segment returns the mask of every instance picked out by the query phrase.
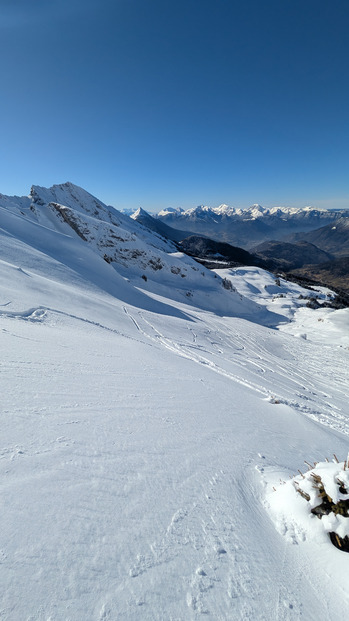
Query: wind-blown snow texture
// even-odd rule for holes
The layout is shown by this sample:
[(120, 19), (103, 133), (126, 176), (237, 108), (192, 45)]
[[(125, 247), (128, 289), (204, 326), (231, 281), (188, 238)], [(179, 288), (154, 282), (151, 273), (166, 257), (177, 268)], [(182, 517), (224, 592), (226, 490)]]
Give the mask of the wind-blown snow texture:
[[(349, 556), (333, 547), (328, 538), (312, 536), (317, 517), (310, 515), (308, 525), (298, 524), (293, 513), (278, 515), (269, 498), (276, 481), (295, 474), (305, 461), (321, 461), (335, 453), (343, 460), (348, 453), (348, 311), (305, 308), (307, 291), (253, 267), (212, 273), (177, 251), (172, 245), (70, 183), (48, 189), (34, 187), (30, 198), (0, 197), (0, 318), (2, 350), (1, 394), (2, 398), (0, 459), (2, 496), (2, 526), (0, 534), (1, 618), (11, 621), (152, 620), (339, 619), (349, 612), (348, 574)], [(322, 303), (331, 293), (323, 289), (318, 294)]]

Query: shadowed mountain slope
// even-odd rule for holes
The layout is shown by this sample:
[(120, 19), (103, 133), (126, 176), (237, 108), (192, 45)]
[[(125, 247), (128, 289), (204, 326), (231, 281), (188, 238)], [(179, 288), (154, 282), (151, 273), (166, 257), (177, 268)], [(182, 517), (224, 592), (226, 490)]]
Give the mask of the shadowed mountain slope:
[(272, 240), (259, 245), (252, 249), (253, 254), (256, 254), (267, 262), (269, 262), (270, 267), (276, 264), (278, 269), (282, 269), (286, 271), (298, 268), (308, 264), (318, 264), (326, 262), (333, 258), (330, 254), (321, 250), (311, 243), (302, 241), (293, 243)]
[(160, 220), (153, 217), (147, 212), (140, 208), (129, 217), (148, 229), (161, 236), (173, 241), (178, 242), (182, 240), (190, 235), (190, 231), (183, 231), (174, 228), (168, 225)]
[(305, 241), (313, 244), (324, 251), (330, 253), (337, 258), (349, 255), (349, 217), (341, 217), (341, 218), (325, 226), (306, 233), (298, 233), (287, 238), (290, 242), (299, 241)]

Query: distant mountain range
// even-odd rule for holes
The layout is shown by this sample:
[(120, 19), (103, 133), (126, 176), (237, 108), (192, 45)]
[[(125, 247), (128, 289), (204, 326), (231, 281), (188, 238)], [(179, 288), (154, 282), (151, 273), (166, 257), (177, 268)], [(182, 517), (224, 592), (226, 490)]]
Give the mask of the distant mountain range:
[(269, 209), (256, 204), (245, 210), (232, 208), (225, 205), (215, 208), (201, 206), (185, 211), (181, 209), (166, 209), (159, 212), (155, 217), (160, 222), (182, 231), (189, 231), (194, 234), (208, 237), (217, 241), (225, 242), (248, 250), (264, 241), (277, 240), (283, 239), (286, 235), (309, 232), (324, 226), (333, 224), (340, 219), (348, 219), (349, 211), (344, 210), (336, 211), (315, 209), (311, 207), (299, 208), (293, 208), (277, 207)]
[(229, 266), (238, 265), (258, 265), (261, 267), (266, 267), (266, 263), (261, 259), (255, 257), (247, 251), (239, 247), (232, 246), (231, 244), (221, 242), (199, 235), (194, 235), (187, 231), (182, 231), (169, 226), (152, 216), (142, 209), (139, 209), (130, 217), (143, 226), (155, 233), (163, 236), (175, 242), (178, 248), (188, 255), (193, 257), (200, 262), (211, 268), (229, 264)]
[[(334, 261), (335, 257), (349, 256), (349, 211), (322, 211), (309, 208), (301, 209), (276, 208), (271, 210), (264, 209), (260, 206), (254, 206), (245, 212), (222, 206), (216, 209), (199, 208), (185, 212), (181, 210), (167, 210), (160, 212), (156, 218), (141, 209), (132, 215), (132, 218), (154, 232), (174, 241), (178, 248), (210, 268), (239, 265), (254, 265), (276, 272), (290, 273), (294, 276), (309, 279), (345, 291), (349, 291), (349, 263), (344, 260), (340, 263)], [(238, 230), (243, 236), (252, 235), (259, 236), (275, 234), (283, 238), (267, 240), (254, 246), (250, 240), (243, 247), (222, 241), (217, 241), (218, 231), (220, 240), (227, 238), (241, 240)], [(163, 219), (168, 219), (174, 224), (186, 226), (187, 230), (176, 228), (165, 223)], [(285, 230), (294, 230), (303, 226), (303, 230), (284, 237)], [(201, 234), (192, 234), (187, 231), (191, 227), (199, 229)], [(310, 229), (329, 220), (331, 222), (316, 229)], [(209, 231), (213, 231), (216, 236), (208, 237)]]

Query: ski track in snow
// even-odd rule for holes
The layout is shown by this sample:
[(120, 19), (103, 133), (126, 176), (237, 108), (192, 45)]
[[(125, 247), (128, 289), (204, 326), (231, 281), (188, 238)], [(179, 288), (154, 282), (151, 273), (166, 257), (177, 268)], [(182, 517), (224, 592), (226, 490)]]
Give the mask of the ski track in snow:
[[(276, 355), (270, 343), (274, 333), (266, 328), (262, 329), (268, 333), (268, 338), (262, 334), (259, 339), (245, 331), (241, 335), (236, 329), (228, 331), (225, 325), (224, 336), (216, 326), (206, 327), (199, 335), (199, 330), (188, 327), (190, 336), (188, 340), (178, 342), (163, 333), (139, 310), (135, 319), (133, 312), (123, 305), (124, 312), (138, 332), (149, 341), (197, 364), (202, 365), (232, 381), (248, 388), (274, 403), (287, 405), (299, 412), (320, 423), (349, 435), (348, 415), (332, 403), (329, 388), (337, 393), (344, 405), (348, 397), (342, 387), (348, 379), (345, 366), (337, 357), (332, 348), (320, 347), (307, 343), (304, 347), (314, 347), (315, 354), (299, 360), (299, 345), (295, 346), (292, 338), (284, 338), (283, 349), (280, 356)], [(48, 307), (33, 307), (23, 311), (0, 311), (0, 317), (38, 323), (47, 319), (47, 313), (65, 316), (118, 335), (124, 338), (144, 343), (142, 339), (80, 316)], [(319, 374), (317, 354), (323, 358), (326, 371), (323, 380)], [(263, 384), (258, 381), (262, 374)], [(243, 375), (237, 372), (243, 368)], [(13, 334), (19, 338), (25, 337)], [(297, 365), (293, 364), (297, 358)]]
[[(178, 342), (164, 334), (139, 310), (137, 320), (125, 306), (124, 311), (137, 329), (147, 338), (180, 356), (188, 359), (197, 364), (204, 365), (211, 370), (269, 399), (274, 403), (287, 405), (299, 412), (320, 423), (349, 435), (349, 420), (345, 409), (347, 402), (347, 394), (343, 388), (348, 380), (347, 368), (335, 349), (307, 343), (304, 347), (309, 351), (308, 355), (300, 358), (300, 347), (293, 344), (293, 337), (283, 339), (281, 357), (274, 352), (272, 341), (276, 332), (261, 327), (259, 339), (245, 330), (240, 334), (236, 329), (228, 331), (226, 325), (224, 335), (215, 327), (206, 328), (200, 336), (190, 328), (191, 340)], [(343, 409), (333, 404), (331, 400), (332, 392), (343, 402)], [(324, 359), (323, 366), (325, 370), (323, 378), (319, 372), (318, 356)], [(263, 384), (258, 381), (262, 374)], [(237, 372), (243, 368), (243, 375)]]
[[(122, 337), (128, 339), (140, 342), (144, 342), (130, 335), (92, 320), (70, 313), (60, 310), (48, 307), (36, 307), (21, 311), (10, 311), (0, 312), (0, 317), (13, 319), (17, 319), (32, 322), (42, 322), (48, 317), (48, 313), (55, 315), (60, 315), (107, 331)], [(6, 329), (1, 329), (6, 332)], [(24, 336), (19, 338), (25, 338)]]
[[(337, 393), (344, 405), (347, 397), (342, 387), (348, 379), (345, 365), (339, 360), (332, 348), (320, 347), (306, 343), (303, 348), (314, 348), (315, 354), (299, 360), (299, 344), (294, 345), (293, 338), (283, 338), (283, 348), (280, 356), (276, 355), (271, 344), (274, 332), (262, 327), (259, 339), (244, 330), (241, 334), (235, 329), (228, 330), (225, 326), (223, 335), (216, 325), (207, 327), (199, 332), (199, 324), (194, 332), (193, 327), (188, 327), (189, 336), (188, 341), (177, 341), (165, 335), (145, 316), (144, 312), (138, 311), (136, 320), (132, 310), (123, 305), (124, 314), (129, 318), (137, 332), (151, 342), (225, 377), (232, 381), (248, 388), (277, 404), (284, 404), (320, 423), (328, 426), (342, 433), (349, 435), (349, 423), (347, 414), (332, 403), (329, 388)], [(125, 338), (144, 343), (142, 339), (80, 316), (49, 307), (33, 307), (23, 311), (0, 311), (0, 317), (38, 323), (47, 319), (48, 313), (64, 316), (110, 332)], [(317, 355), (321, 355), (324, 360), (325, 375), (322, 380), (319, 373)], [(258, 382), (263, 375), (263, 384)], [(14, 335), (21, 339), (26, 337)], [(297, 358), (297, 365), (293, 364)]]

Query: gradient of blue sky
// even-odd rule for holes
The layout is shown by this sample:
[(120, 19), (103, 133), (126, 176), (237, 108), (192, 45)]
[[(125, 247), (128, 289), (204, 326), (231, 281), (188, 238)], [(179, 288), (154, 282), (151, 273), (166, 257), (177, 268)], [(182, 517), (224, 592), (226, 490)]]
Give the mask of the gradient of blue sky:
[(349, 48), (348, 43), (349, 5), (348, 1), (310, 0), (176, 0), (0, 0), (0, 129), (0, 192), (7, 194), (28, 194), (31, 184), (50, 185), (70, 180), (118, 208), (140, 206), (151, 211), (167, 206), (217, 205), (223, 202), (244, 207), (256, 202), (266, 205), (314, 205), (322, 207), (349, 207)]

